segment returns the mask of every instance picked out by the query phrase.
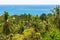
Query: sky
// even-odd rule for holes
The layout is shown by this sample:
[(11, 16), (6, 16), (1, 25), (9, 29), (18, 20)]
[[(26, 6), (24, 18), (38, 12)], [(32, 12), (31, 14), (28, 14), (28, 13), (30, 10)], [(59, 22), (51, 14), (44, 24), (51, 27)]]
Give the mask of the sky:
[(57, 6), (55, 5), (0, 5), (0, 15), (4, 14), (4, 11), (6, 11), (10, 14), (8, 15), (12, 15), (17, 14), (18, 15), (26, 13), (26, 14), (37, 15), (41, 15), (42, 13), (46, 13), (47, 14), (52, 12), (50, 10), (55, 8)]
[(60, 0), (0, 0), (0, 5), (45, 5), (43, 4), (48, 5), (60, 5)]

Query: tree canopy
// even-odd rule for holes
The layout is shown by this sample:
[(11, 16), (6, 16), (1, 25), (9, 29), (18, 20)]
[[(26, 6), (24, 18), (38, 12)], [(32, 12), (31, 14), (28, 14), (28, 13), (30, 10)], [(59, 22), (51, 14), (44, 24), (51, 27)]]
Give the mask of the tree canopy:
[(4, 10), (4, 14), (0, 16), (0, 40), (60, 40), (60, 6), (57, 6), (55, 9), (54, 7), (52, 11), (54, 12), (48, 14), (44, 13), (43, 12), (40, 16), (38, 15), (34, 16), (30, 14), (26, 14), (25, 12), (25, 14), (17, 15), (11, 15), (10, 17), (9, 12), (5, 11)]

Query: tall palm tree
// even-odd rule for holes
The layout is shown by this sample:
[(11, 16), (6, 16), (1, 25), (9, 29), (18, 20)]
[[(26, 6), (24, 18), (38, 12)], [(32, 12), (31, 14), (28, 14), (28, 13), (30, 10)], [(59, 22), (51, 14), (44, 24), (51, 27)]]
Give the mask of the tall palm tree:
[(8, 35), (10, 31), (9, 28), (8, 17), (8, 12), (4, 11), (4, 21), (3, 32), (4, 34)]
[(57, 6), (55, 9), (56, 14), (56, 18), (55, 19), (56, 25), (59, 29), (60, 31), (60, 6)]

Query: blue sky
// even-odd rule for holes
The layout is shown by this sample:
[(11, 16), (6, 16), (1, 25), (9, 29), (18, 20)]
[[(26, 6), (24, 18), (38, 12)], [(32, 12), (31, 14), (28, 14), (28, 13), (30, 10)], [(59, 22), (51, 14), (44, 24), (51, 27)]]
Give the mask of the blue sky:
[(0, 14), (1, 16), (4, 12), (5, 11), (9, 12), (9, 15), (12, 15), (17, 14), (18, 15), (26, 13), (27, 14), (35, 15), (39, 15), (43, 13), (47, 13), (46, 14), (50, 13), (50, 9), (52, 9), (56, 7), (56, 5), (0, 5)]

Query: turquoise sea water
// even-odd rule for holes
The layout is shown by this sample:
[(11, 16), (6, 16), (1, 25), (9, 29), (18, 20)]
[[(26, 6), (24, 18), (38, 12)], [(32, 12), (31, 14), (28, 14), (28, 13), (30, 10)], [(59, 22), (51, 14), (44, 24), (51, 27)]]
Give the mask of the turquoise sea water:
[(27, 14), (35, 15), (39, 15), (43, 13), (46, 13), (47, 14), (51, 12), (50, 10), (56, 7), (56, 5), (0, 5), (0, 14), (1, 16), (4, 12), (5, 11), (9, 12), (9, 15), (12, 15), (17, 14), (18, 15), (26, 13)]

